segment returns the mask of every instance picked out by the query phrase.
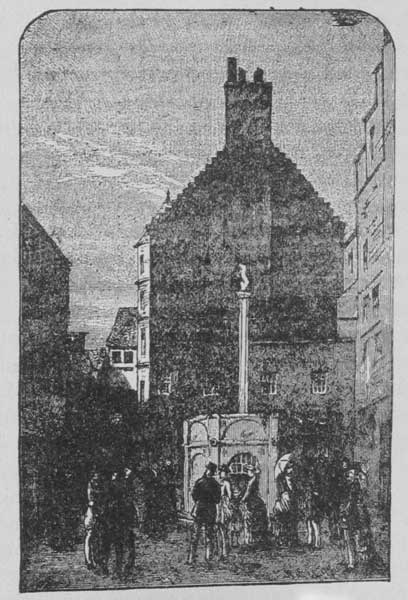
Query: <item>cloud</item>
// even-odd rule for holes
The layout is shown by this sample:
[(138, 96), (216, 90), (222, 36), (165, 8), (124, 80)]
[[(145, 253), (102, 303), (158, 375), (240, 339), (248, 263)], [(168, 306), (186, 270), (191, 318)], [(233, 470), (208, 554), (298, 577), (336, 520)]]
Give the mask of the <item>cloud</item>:
[[(131, 188), (150, 193), (159, 197), (163, 196), (169, 186), (180, 191), (184, 184), (178, 179), (169, 175), (169, 171), (185, 172), (188, 180), (193, 159), (164, 152), (157, 146), (137, 137), (121, 136), (112, 137), (110, 146), (96, 142), (92, 140), (60, 133), (53, 133), (49, 138), (42, 136), (37, 138), (34, 143), (34, 150), (39, 146), (49, 151), (60, 154), (62, 177), (58, 178), (57, 182), (62, 184), (79, 179), (94, 178), (116, 178), (124, 189)], [(165, 162), (171, 162), (170, 166)]]
[(119, 177), (127, 173), (129, 171), (126, 169), (119, 169), (101, 166), (97, 165), (89, 169), (89, 172), (93, 175), (101, 177)]

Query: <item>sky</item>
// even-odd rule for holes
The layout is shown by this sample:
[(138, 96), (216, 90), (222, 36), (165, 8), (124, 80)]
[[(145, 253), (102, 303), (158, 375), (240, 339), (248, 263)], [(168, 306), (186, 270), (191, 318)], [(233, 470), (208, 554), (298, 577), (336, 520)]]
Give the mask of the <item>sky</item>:
[(21, 42), (21, 138), (22, 198), (72, 262), (70, 289), (71, 330), (88, 331), (87, 347), (104, 346), (119, 306), (135, 306), (135, 270), (133, 245), (163, 202), (168, 188), (173, 198), (202, 170), (213, 155), (225, 145), (224, 90), (227, 56), (236, 56), (239, 64), (251, 74), (258, 66), (265, 70), (265, 79), (273, 83), (272, 116), (272, 141), (293, 160), (351, 230), (354, 222), (354, 179), (353, 160), (363, 143), (362, 118), (374, 101), (373, 70), (381, 59), (383, 26), (370, 16), (355, 26), (337, 27), (328, 11), (275, 11), (240, 12), (160, 11), (61, 11), (47, 14), (30, 25)]

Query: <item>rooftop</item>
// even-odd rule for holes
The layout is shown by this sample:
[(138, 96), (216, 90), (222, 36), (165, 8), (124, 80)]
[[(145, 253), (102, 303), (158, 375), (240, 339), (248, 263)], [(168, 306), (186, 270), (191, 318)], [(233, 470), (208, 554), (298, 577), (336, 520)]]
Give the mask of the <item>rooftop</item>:
[(106, 345), (110, 347), (127, 348), (137, 348), (137, 320), (138, 312), (136, 308), (132, 307), (120, 307), (118, 310), (113, 327), (106, 341)]

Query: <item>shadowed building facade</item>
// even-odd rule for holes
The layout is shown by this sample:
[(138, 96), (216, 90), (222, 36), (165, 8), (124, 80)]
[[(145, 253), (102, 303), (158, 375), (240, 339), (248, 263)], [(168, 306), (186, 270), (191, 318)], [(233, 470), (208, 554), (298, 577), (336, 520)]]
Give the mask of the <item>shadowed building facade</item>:
[(57, 391), (63, 389), (63, 375), (65, 367), (63, 357), (68, 337), (69, 314), (69, 290), (70, 262), (27, 207), (22, 204), (21, 215), (21, 363), (23, 382), (33, 387), (35, 391)]
[[(238, 302), (233, 274), (239, 263), (246, 265), (250, 281), (249, 325), (250, 355), (253, 341), (295, 343), (299, 340), (308, 340), (311, 344), (330, 339), (334, 345), (337, 339), (337, 300), (343, 289), (343, 238), (345, 226), (290, 159), (273, 144), (271, 137), (272, 82), (266, 82), (261, 68), (256, 70), (253, 81), (247, 81), (245, 71), (237, 68), (236, 59), (230, 58), (224, 87), (226, 103), (226, 144), (196, 178), (173, 201), (168, 197), (162, 211), (152, 220), (137, 247), (141, 249), (148, 238), (149, 258), (149, 338), (150, 384), (152, 394), (160, 392), (164, 382), (178, 381), (171, 389), (187, 397), (217, 398), (220, 409), (230, 412), (238, 410)], [(255, 391), (253, 380), (260, 365), (250, 360), (249, 389)], [(349, 360), (350, 353), (348, 349), (343, 360)], [(249, 411), (253, 400), (250, 392)]]
[(26, 206), (22, 204), (20, 229), (21, 265), (20, 360), (20, 469), (22, 497), (21, 496), (23, 538), (39, 533), (44, 526), (44, 516), (49, 508), (46, 492), (49, 487), (49, 474), (44, 467), (48, 459), (45, 448), (45, 439), (50, 430), (56, 430), (61, 422), (65, 404), (65, 395), (70, 362), (68, 330), (69, 318), (69, 281), (71, 265), (58, 246)]
[(369, 492), (373, 502), (378, 502), (381, 508), (388, 512), (390, 505), (391, 441), (392, 404), (393, 274), (394, 216), (394, 183), (395, 129), (394, 70), (395, 52), (392, 41), (386, 36), (381, 61), (373, 71), (373, 104), (363, 119), (364, 131), (364, 144), (355, 161), (356, 187), (355, 205), (356, 211), (356, 228), (345, 245), (344, 264), (345, 291), (339, 303), (340, 310), (354, 330), (356, 338), (355, 392), (356, 396), (356, 456), (368, 469)]

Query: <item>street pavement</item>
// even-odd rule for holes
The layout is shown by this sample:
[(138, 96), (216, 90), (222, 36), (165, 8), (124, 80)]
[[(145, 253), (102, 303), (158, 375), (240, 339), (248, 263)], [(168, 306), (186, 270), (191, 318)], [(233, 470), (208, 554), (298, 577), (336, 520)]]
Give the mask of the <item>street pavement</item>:
[[(387, 580), (388, 574), (385, 566), (387, 558), (383, 554), (384, 566), (378, 565), (374, 568), (360, 567), (350, 573), (346, 571), (342, 550), (339, 545), (330, 543), (325, 534), (322, 550), (312, 551), (303, 545), (296, 549), (278, 548), (273, 545), (269, 548), (233, 549), (225, 563), (214, 560), (210, 567), (205, 563), (203, 545), (199, 547), (198, 562), (192, 567), (186, 564), (187, 552), (187, 540), (185, 531), (175, 530), (161, 540), (153, 540), (144, 536), (138, 539), (135, 569), (128, 578), (123, 580), (115, 579), (113, 575), (105, 576), (87, 570), (84, 563), (83, 548), (80, 543), (73, 551), (58, 552), (50, 549), (45, 543), (31, 550), (21, 582), (21, 591), (135, 588), (180, 586), (277, 583), (361, 580)], [(110, 574), (115, 569), (110, 565)]]

